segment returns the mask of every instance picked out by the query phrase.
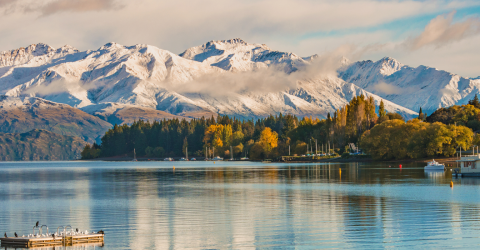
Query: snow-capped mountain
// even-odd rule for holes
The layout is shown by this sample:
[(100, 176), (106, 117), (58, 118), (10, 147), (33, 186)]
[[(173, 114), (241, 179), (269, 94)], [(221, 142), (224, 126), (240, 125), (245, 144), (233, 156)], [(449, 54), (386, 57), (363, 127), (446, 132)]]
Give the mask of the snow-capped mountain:
[(211, 41), (202, 45), (190, 48), (180, 54), (181, 57), (197, 61), (209, 65), (218, 67), (233, 72), (255, 70), (273, 66), (288, 73), (295, 71), (299, 68), (304, 67), (313, 59), (316, 58), (316, 55), (303, 58), (291, 53), (282, 52), (271, 50), (266, 44), (250, 44), (238, 38), (229, 40)]
[(471, 79), (462, 77), (448, 72), (424, 66), (420, 66), (415, 68), (404, 65), (392, 58), (387, 57), (375, 62), (369, 60), (353, 63), (339, 70), (339, 77), (346, 81), (354, 84), (363, 89), (402, 106), (417, 111), (421, 107), (426, 112), (431, 113), (441, 107), (446, 107), (457, 104), (465, 104), (474, 97), (474, 95), (480, 93), (480, 78)]
[(44, 64), (50, 62), (54, 59), (61, 57), (63, 57), (68, 54), (79, 52), (78, 50), (72, 47), (67, 45), (56, 50), (49, 46), (40, 42), (39, 44), (33, 44), (25, 48), (21, 48), (13, 50), (0, 52), (0, 67), (13, 66), (18, 65), (27, 64), (31, 66)]
[(161, 91), (162, 86), (157, 83), (166, 81), (172, 83), (186, 81), (203, 74), (221, 71), (220, 69), (182, 58), (170, 52), (146, 45), (137, 45), (129, 47), (122, 46), (115, 43), (108, 43), (97, 50), (81, 52), (74, 50), (65, 56), (59, 55), (60, 51), (51, 52), (51, 60), (44, 60), (44, 64), (38, 65), (37, 55), (23, 64), (9, 68), (0, 78), (0, 93), (11, 96), (17, 96), (29, 94), (57, 102), (64, 103), (77, 107), (82, 107), (105, 102), (115, 102), (127, 104), (133, 104), (152, 108), (156, 107), (155, 94)]
[[(333, 76), (304, 79), (294, 79), (292, 86), (275, 88), (268, 91), (252, 91), (247, 88), (227, 94), (218, 93), (222, 91), (189, 91), (210, 83), (209, 77), (247, 72), (260, 72), (265, 69), (272, 69), (283, 77), (307, 67), (316, 56), (303, 58), (291, 53), (272, 51), (266, 45), (250, 44), (238, 39), (219, 41), (213, 41), (206, 44), (188, 49), (179, 56), (168, 51), (147, 45), (124, 46), (114, 43), (108, 43), (96, 50), (79, 51), (70, 46), (54, 49), (47, 45), (39, 44), (16, 50), (1, 53), (1, 60), (4, 66), (0, 66), (0, 94), (13, 97), (28, 96), (37, 97), (78, 108), (109, 121), (124, 122), (132, 119), (132, 108), (138, 107), (148, 118), (168, 117), (168, 114), (153, 111), (164, 111), (172, 115), (187, 117), (197, 117), (203, 115), (226, 114), (244, 118), (257, 118), (280, 112), (296, 114), (300, 116), (309, 115), (325, 117), (328, 112), (332, 112), (346, 104), (354, 96), (362, 94), (373, 97), (379, 103), (381, 98), (353, 84)], [(386, 109), (391, 112), (398, 112), (409, 118), (417, 113), (387, 100)], [(123, 108), (131, 110), (122, 112)], [(123, 120), (118, 117), (128, 117)]]

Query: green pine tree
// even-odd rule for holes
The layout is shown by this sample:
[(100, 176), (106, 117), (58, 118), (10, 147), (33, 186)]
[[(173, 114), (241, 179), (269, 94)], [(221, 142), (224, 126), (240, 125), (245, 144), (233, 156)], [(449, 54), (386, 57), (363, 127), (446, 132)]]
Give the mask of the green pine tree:
[(386, 114), (386, 113), (383, 101), (382, 99), (379, 106), (379, 118), (381, 118), (387, 115)]
[(471, 100), (467, 103), (471, 105), (472, 105), (477, 108), (480, 108), (480, 102), (477, 94), (476, 93), (474, 99)]
[(422, 111), (422, 108), (420, 107), (418, 119), (422, 121), (426, 118), (425, 117)]

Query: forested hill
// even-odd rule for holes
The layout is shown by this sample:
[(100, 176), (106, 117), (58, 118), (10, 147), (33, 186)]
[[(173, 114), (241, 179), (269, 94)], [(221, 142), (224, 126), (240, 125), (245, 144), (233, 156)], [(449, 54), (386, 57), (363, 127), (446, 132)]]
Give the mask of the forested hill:
[[(151, 123), (140, 120), (130, 125), (115, 126), (103, 136), (101, 145), (87, 146), (82, 155), (84, 159), (103, 157), (133, 155), (134, 147), (138, 156), (157, 157), (176, 157), (185, 156), (187, 148), (189, 156), (206, 156), (206, 149), (210, 150), (207, 154), (211, 155), (215, 150), (215, 155), (229, 158), (231, 154), (236, 158), (246, 155), (252, 159), (271, 158), (283, 155), (288, 155), (288, 149), (290, 145), (292, 154), (305, 154), (308, 148), (313, 148), (317, 139), (319, 152), (322, 144), (326, 150), (327, 143), (341, 151), (350, 142), (357, 142), (360, 134), (374, 126), (379, 119), (375, 111), (375, 102), (373, 98), (362, 96), (352, 98), (350, 103), (322, 120), (310, 117), (299, 118), (291, 114), (272, 116), (256, 120), (239, 120), (228, 116), (194, 119), (189, 121), (176, 119), (159, 121)], [(391, 119), (403, 119), (403, 117), (395, 113), (387, 114), (382, 103), (380, 107), (380, 121)]]
[(72, 160), (79, 159), (82, 150), (86, 143), (81, 139), (77, 137), (60, 135), (49, 131), (41, 130), (36, 129), (25, 133), (0, 133), (0, 160), (5, 161), (27, 161), (50, 160)]
[(176, 119), (159, 121), (151, 123), (140, 120), (130, 125), (115, 126), (103, 136), (101, 145), (86, 146), (82, 153), (82, 159), (102, 157), (133, 155), (134, 148), (138, 156), (157, 157), (176, 157), (185, 156), (188, 149), (188, 156), (212, 156), (213, 150), (216, 156), (229, 157), (232, 153), (235, 159), (246, 155), (252, 159), (262, 159), (288, 155), (290, 146), (291, 154), (303, 154), (314, 151), (316, 143), (318, 152), (325, 152), (327, 148), (332, 148), (331, 153), (341, 154), (348, 151), (351, 143), (358, 145), (367, 153), (380, 160), (429, 157), (434, 156), (451, 156), (460, 148), (466, 149), (480, 144), (480, 135), (474, 136), (473, 130), (480, 129), (480, 102), (477, 96), (466, 105), (439, 109), (428, 117), (420, 110), (418, 118), (406, 122), (402, 116), (396, 113), (387, 113), (381, 101), (377, 114), (374, 100), (361, 95), (352, 99), (348, 104), (322, 120), (310, 117), (299, 118), (293, 115), (278, 115), (256, 120), (243, 121), (224, 116), (196, 119), (189, 121)]

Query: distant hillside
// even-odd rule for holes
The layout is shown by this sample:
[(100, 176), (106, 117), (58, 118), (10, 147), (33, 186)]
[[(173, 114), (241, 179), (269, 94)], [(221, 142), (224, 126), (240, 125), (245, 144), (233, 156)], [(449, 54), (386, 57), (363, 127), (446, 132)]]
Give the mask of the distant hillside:
[(159, 121), (165, 119), (186, 119), (188, 120), (193, 117), (201, 117), (202, 115), (206, 117), (217, 116), (217, 114), (210, 112), (199, 113), (193, 114), (189, 114), (182, 116), (173, 115), (169, 113), (151, 108), (132, 105), (125, 104), (109, 103), (104, 103), (106, 104), (91, 105), (81, 109), (81, 110), (98, 117), (112, 124), (131, 124), (135, 121), (142, 120), (154, 122), (155, 120)]
[(92, 143), (99, 140), (112, 125), (106, 121), (77, 109), (64, 104), (59, 104), (39, 98), (31, 97), (14, 97), (0, 96), (0, 132), (5, 133), (24, 133), (36, 129), (41, 129), (54, 132), (61, 135), (66, 135), (79, 137), (85, 141)]
[(49, 131), (35, 129), (29, 132), (18, 134), (20, 133), (0, 133), (0, 160), (5, 161), (27, 161), (50, 160), (70, 160), (79, 159), (82, 150), (86, 143), (81, 139), (77, 137), (60, 135)]

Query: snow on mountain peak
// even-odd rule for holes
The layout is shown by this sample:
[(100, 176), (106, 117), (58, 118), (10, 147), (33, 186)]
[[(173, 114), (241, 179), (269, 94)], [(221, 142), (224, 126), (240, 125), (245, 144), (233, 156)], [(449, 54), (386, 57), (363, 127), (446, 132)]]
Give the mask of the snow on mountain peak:
[(380, 68), (381, 66), (380, 73), (382, 73), (384, 75), (390, 75), (396, 72), (401, 69), (404, 65), (399, 62), (395, 59), (390, 57), (385, 57), (383, 58), (376, 63), (380, 65)]
[(233, 38), (235, 39), (221, 40), (213, 40), (207, 43), (208, 44), (214, 44), (223, 45), (236, 45), (238, 44), (243, 45), (247, 45), (249, 44), (242, 39), (238, 38)]
[(272, 50), (264, 44), (251, 44), (237, 38), (228, 40), (212, 41), (202, 45), (190, 48), (180, 54), (181, 57), (200, 62), (213, 66), (221, 68), (228, 71), (237, 72), (255, 70), (261, 69), (273, 66), (282, 70), (287, 73), (293, 72), (309, 63), (315, 56), (304, 58), (300, 57), (293, 53), (276, 51)]
[[(94, 111), (104, 103), (110, 103), (148, 107), (177, 114), (205, 111), (246, 117), (258, 117), (280, 112), (288, 112), (299, 115), (324, 115), (346, 104), (354, 94), (375, 95), (376, 101), (383, 99), (392, 101), (387, 111), (399, 112), (412, 117), (420, 105), (424, 109), (455, 104), (480, 91), (480, 78), (469, 80), (430, 68), (423, 67), (411, 68), (392, 58), (387, 57), (375, 62), (367, 61), (352, 63), (345, 57), (341, 58), (340, 79), (334, 75), (325, 79), (317, 76), (301, 77), (305, 66), (318, 64), (315, 59), (322, 60), (321, 56), (300, 57), (293, 53), (272, 50), (264, 44), (250, 44), (239, 38), (213, 41), (188, 49), (179, 56), (153, 46), (142, 44), (125, 46), (112, 42), (105, 44), (96, 50), (80, 52), (72, 46), (66, 45), (56, 50), (45, 44), (37, 44), (12, 51), (0, 53), (0, 94), (20, 96), (29, 90), (29, 95)], [(250, 81), (251, 72), (257, 75), (264, 75), (262, 69), (266, 69), (276, 77), (279, 69), (283, 72), (281, 76), (298, 84), (283, 89), (275, 80), (273, 86), (264, 92), (246, 88), (244, 92), (236, 91), (232, 95), (222, 96), (217, 89), (200, 93), (195, 91), (201, 81), (214, 85), (208, 76), (232, 75), (228, 77), (219, 77), (215, 84), (228, 85), (224, 79), (234, 79), (239, 86), (245, 81)], [(257, 85), (266, 86), (266, 82), (262, 77)], [(181, 86), (191, 91), (183, 91), (171, 86)]]
[(34, 44), (30, 45), (25, 49), (26, 53), (30, 53), (36, 56), (40, 56), (48, 53), (53, 51), (54, 49), (50, 46), (46, 44), (42, 43), (37, 43), (39, 44)]
[(55, 50), (48, 45), (43, 43), (39, 43), (37, 44), (32, 44), (26, 47), (22, 47), (17, 49), (6, 51), (0, 52), (0, 67), (17, 65), (26, 63), (30, 60), (35, 57), (42, 56), (49, 54)]
[(58, 54), (64, 55), (68, 54), (72, 54), (80, 52), (79, 50), (72, 46), (68, 45), (64, 45), (56, 50), (55, 53)]
[(114, 42), (109, 42), (99, 48), (99, 50), (113, 50), (118, 49), (124, 47), (124, 46)]
[(249, 48), (253, 47), (256, 48), (264, 48), (262, 49), (270, 50), (270, 48), (264, 44), (250, 44), (239, 38), (235, 38), (233, 39), (223, 40), (211, 41), (206, 43), (205, 46), (206, 48), (213, 46), (217, 48), (218, 49), (239, 49), (241, 50), (246, 47)]
[(430, 113), (441, 107), (447, 107), (457, 104), (466, 104), (476, 93), (480, 93), (480, 80), (464, 78), (451, 73), (422, 65), (415, 68), (406, 66), (391, 57), (386, 57), (376, 62), (368, 61), (357, 62), (339, 70), (339, 77), (381, 97), (412, 110), (419, 110), (420, 106), (424, 111)]

